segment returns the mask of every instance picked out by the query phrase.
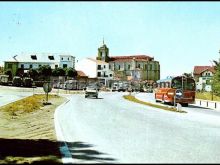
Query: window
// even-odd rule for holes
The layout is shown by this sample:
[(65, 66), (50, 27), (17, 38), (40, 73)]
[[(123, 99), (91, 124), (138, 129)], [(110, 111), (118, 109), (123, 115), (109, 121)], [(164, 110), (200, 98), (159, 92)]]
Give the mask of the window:
[(33, 67), (31, 63), (29, 67), (31, 69)]
[(105, 64), (104, 67), (105, 69)]
[(118, 67), (119, 71), (120, 69), (120, 64)]
[(23, 69), (24, 68), (24, 64), (21, 64), (21, 68)]
[(145, 70), (147, 70), (147, 64), (145, 64)]
[(138, 64), (138, 68), (140, 68), (140, 64)]
[(101, 70), (101, 65), (98, 65), (97, 68), (99, 70)]
[(40, 63), (39, 66), (40, 67), (41, 67)]
[(12, 64), (8, 64), (8, 68), (12, 69)]
[(55, 68), (58, 68), (58, 65), (55, 65)]
[(206, 84), (209, 85), (211, 84), (210, 80), (206, 80)]
[(112, 77), (112, 74), (108, 75), (111, 77)]
[(37, 60), (37, 56), (35, 55), (31, 55), (31, 59), (36, 60)]
[(69, 57), (68, 60), (69, 62)]
[(166, 82), (165, 85), (166, 88), (169, 88), (170, 87), (170, 83), (168, 82)]
[(51, 60), (54, 60), (54, 56), (49, 56), (47, 57)]
[(128, 70), (130, 70), (130, 65), (128, 65)]
[(111, 69), (111, 65), (109, 63), (109, 69)]
[(63, 60), (63, 57), (60, 59)]
[(101, 72), (98, 72), (97, 75), (97, 77), (101, 77)]
[(67, 64), (63, 64), (63, 68), (67, 68)]
[(206, 76), (210, 76), (210, 73), (206, 73)]

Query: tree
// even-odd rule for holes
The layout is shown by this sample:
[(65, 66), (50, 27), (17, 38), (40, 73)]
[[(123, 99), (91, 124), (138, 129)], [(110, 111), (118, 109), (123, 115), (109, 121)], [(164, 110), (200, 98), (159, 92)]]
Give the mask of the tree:
[(44, 81), (45, 79), (49, 80), (49, 79), (52, 74), (52, 70), (50, 66), (48, 65), (43, 65), (38, 68), (39, 75), (43, 76)]
[(116, 70), (118, 71), (114, 71), (114, 78), (117, 79), (124, 81), (128, 80), (127, 79), (127, 78), (126, 74), (122, 71)]
[(9, 75), (9, 79), (12, 80), (12, 71), (8, 69), (8, 70), (5, 71), (4, 74)]
[(24, 69), (22, 68), (18, 68), (16, 74), (16, 76), (23, 77), (24, 73)]
[(0, 65), (0, 74), (4, 73), (4, 67), (1, 67)]
[(212, 90), (216, 95), (220, 96), (220, 63), (214, 60), (213, 61), (215, 64), (214, 69), (215, 67), (215, 72), (213, 77), (212, 80)]
[(182, 74), (188, 78), (192, 78), (192, 74), (190, 73), (184, 73)]
[(65, 76), (66, 73), (64, 69), (59, 67), (59, 68), (54, 69), (52, 72), (52, 76)]
[(66, 76), (71, 77), (73, 77), (75, 79), (77, 76), (77, 71), (76, 70), (72, 68), (68, 68), (66, 71)]
[(28, 73), (33, 80), (37, 80), (36, 79), (39, 75), (38, 71), (36, 70), (38, 69), (35, 69), (31, 68), (28, 72)]

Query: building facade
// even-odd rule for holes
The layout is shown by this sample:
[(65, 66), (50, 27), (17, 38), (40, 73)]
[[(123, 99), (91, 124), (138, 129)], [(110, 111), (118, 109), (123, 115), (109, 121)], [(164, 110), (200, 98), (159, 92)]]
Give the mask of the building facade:
[(84, 72), (88, 77), (89, 79), (94, 78), (92, 79), (97, 78), (97, 79), (101, 84), (106, 85), (107, 85), (108, 80), (111, 80), (113, 77), (113, 73), (109, 68), (109, 63), (106, 62), (101, 60), (97, 60), (90, 58), (85, 58), (76, 63), (76, 70), (80, 70)]
[(196, 82), (196, 90), (205, 91), (212, 91), (211, 83), (213, 75), (215, 72), (215, 70), (213, 66), (194, 66), (194, 68), (193, 75)]
[(58, 67), (64, 68), (68, 68), (70, 67), (74, 69), (75, 69), (75, 57), (71, 55), (64, 55), (50, 54), (42, 53), (40, 54), (28, 54), (16, 55), (7, 61), (4, 61), (4, 70), (10, 70), (12, 74), (13, 78), (15, 76), (18, 70), (19, 69), (23, 69), (25, 73), (26, 72), (31, 69), (37, 69), (41, 66), (46, 65), (48, 65), (52, 68), (50, 69), (54, 69)]
[(133, 80), (151, 82), (155, 82), (160, 79), (160, 66), (159, 62), (154, 60), (154, 58), (146, 55), (140, 55), (120, 56), (109, 56), (109, 50), (104, 42), (103, 41), (103, 45), (99, 48), (98, 49), (98, 55), (96, 59), (98, 59), (109, 63), (109, 69), (114, 72), (113, 73), (113, 79), (118, 80)]

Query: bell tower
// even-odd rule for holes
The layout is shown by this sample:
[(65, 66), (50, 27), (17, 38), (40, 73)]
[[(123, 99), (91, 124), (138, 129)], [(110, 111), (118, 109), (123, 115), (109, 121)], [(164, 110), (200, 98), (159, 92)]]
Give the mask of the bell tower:
[(104, 38), (103, 37), (103, 42), (102, 46), (98, 48), (98, 56), (96, 58), (97, 60), (101, 60), (107, 62), (108, 62), (110, 58), (109, 57), (109, 49), (104, 42)]

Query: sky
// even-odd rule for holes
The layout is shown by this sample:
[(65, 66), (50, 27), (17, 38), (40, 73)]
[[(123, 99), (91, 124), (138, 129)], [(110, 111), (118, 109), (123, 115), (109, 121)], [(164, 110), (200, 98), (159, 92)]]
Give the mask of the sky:
[(20, 2), (16, 1), (6, 2), (0, 1), (0, 65), (13, 56), (25, 53), (53, 53), (70, 54), (76, 57), (76, 61), (86, 57), (97, 57), (98, 49), (102, 44), (103, 38), (105, 43), (109, 49), (110, 56), (125, 55), (147, 55), (152, 57), (160, 63), (161, 74), (161, 78), (165, 78), (168, 76), (179, 75), (193, 72), (194, 66), (201, 65), (213, 65), (212, 60), (219, 60), (220, 56), (219, 52), (220, 48), (220, 2), (216, 1), (173, 2), (171, 1), (144, 1), (126, 1), (117, 2), (111, 1), (95, 1), (91, 2), (81, 1), (63, 1), (39, 1)]

